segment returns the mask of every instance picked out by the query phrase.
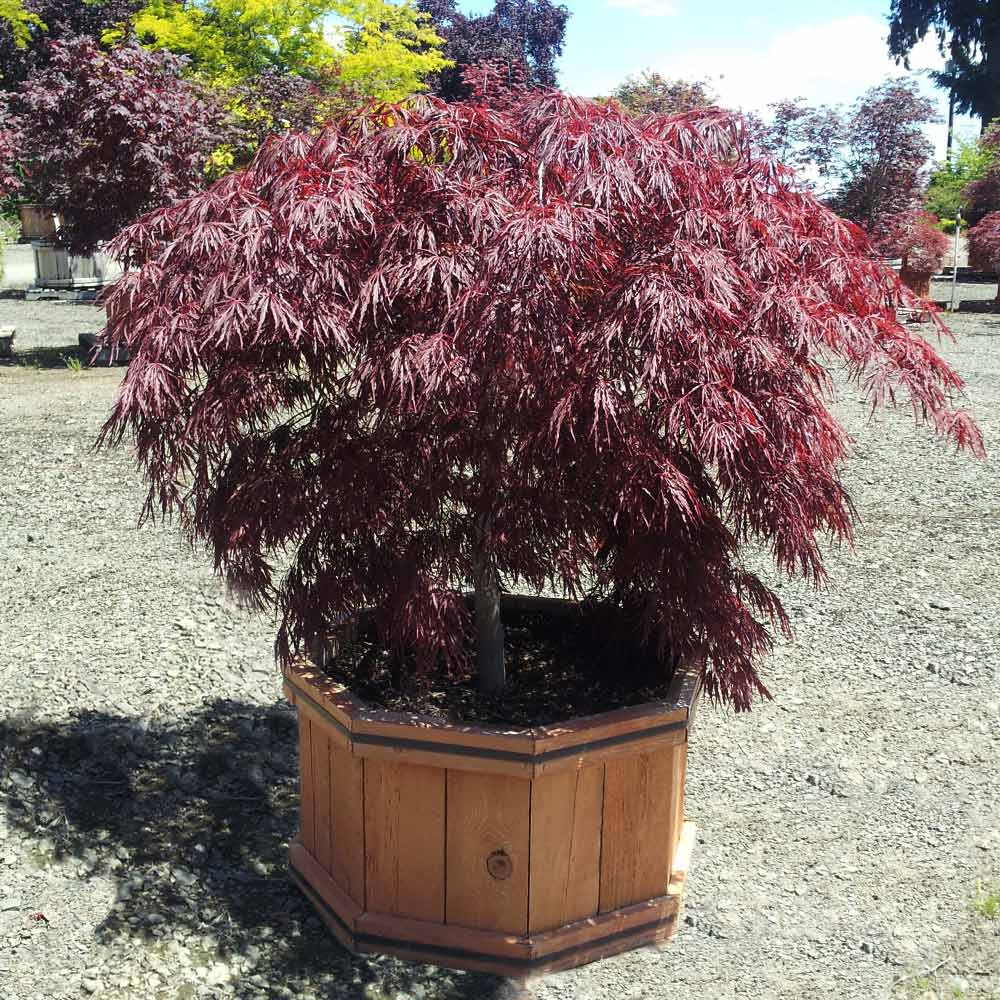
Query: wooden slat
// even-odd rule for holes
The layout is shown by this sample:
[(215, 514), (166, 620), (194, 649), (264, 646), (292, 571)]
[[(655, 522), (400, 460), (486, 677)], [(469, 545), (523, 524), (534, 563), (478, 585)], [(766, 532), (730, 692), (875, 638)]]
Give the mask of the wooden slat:
[(398, 763), (410, 763), (451, 770), (460, 770), (487, 775), (529, 778), (534, 774), (534, 765), (529, 762), (514, 762), (488, 757), (468, 756), (446, 750), (439, 751), (353, 743), (353, 753), (360, 758)]
[(365, 796), (366, 909), (424, 921), (444, 922), (445, 770), (410, 764), (397, 764), (371, 760), (366, 762), (364, 770)]
[(394, 956), (411, 962), (435, 965), (498, 976), (522, 976), (524, 967), (519, 961), (485, 957), (471, 956), (461, 952), (449, 952), (445, 950), (431, 949), (426, 946), (398, 944), (387, 946), (377, 941), (369, 941), (360, 937), (356, 943), (356, 951), (361, 954), (372, 953), (390, 953)]
[(685, 729), (678, 729), (659, 735), (639, 736), (635, 740), (594, 749), (590, 749), (549, 760), (536, 762), (532, 772), (534, 777), (579, 769), (584, 766), (598, 766), (619, 758), (630, 757), (643, 753), (650, 753), (662, 749), (685, 744), (687, 734)]
[(667, 699), (677, 707), (687, 709), (690, 715), (693, 706), (698, 700), (701, 690), (701, 669), (693, 664), (687, 664), (679, 667), (673, 677)]
[(329, 908), (335, 912), (342, 923), (353, 933), (357, 919), (362, 911), (357, 902), (349, 897), (322, 868), (314, 857), (300, 841), (293, 841), (290, 847), (290, 861), (292, 866)]
[(675, 852), (671, 868), (671, 876), (667, 894), (680, 898), (682, 895), (696, 840), (696, 824), (690, 821), (683, 823), (682, 829)]
[(366, 912), (357, 918), (357, 931), (358, 935), (369, 935), (388, 940), (405, 941), (415, 944), (497, 956), (526, 961), (531, 957), (531, 945), (525, 937), (452, 925), (446, 925), (410, 919), (382, 913)]
[(622, 935), (597, 940), (594, 944), (577, 948), (567, 953), (557, 953), (547, 959), (543, 958), (537, 959), (531, 965), (531, 976), (540, 976), (581, 966), (640, 947), (664, 943), (672, 939), (677, 933), (677, 915), (673, 914), (665, 917), (663, 922), (652, 926), (643, 926)]
[(300, 710), (298, 717), (299, 772), (300, 776), (300, 828), (299, 837), (306, 849), (312, 853), (315, 846), (315, 829), (314, 786), (312, 768), (311, 718)]
[(363, 762), (344, 749), (331, 744), (330, 753), (331, 813), (330, 818), (331, 840), (331, 857), (330, 874), (333, 880), (359, 905), (364, 903), (364, 826), (363, 821), (364, 795)]
[(531, 810), (531, 858), (528, 931), (533, 934), (562, 926), (597, 913), (599, 900), (601, 839), (604, 769), (601, 765), (536, 778), (532, 785)]
[(678, 913), (679, 901), (675, 896), (661, 895), (661, 896), (611, 912), (576, 922), (570, 925), (530, 937), (532, 959), (539, 959), (557, 952), (579, 948), (597, 940), (635, 930), (645, 925), (666, 921)]
[(322, 729), (330, 742), (345, 748), (350, 748), (350, 734), (339, 724), (335, 724), (331, 719), (325, 703), (309, 694), (304, 693), (298, 689), (292, 687), (292, 694), (300, 719), (305, 713), (310, 719), (314, 728), (318, 727)]
[(666, 725), (685, 722), (687, 715), (687, 706), (677, 706), (665, 700), (574, 719), (536, 729), (535, 752), (540, 753), (571, 747), (577, 744), (609, 739)]
[(459, 745), (531, 755), (534, 750), (534, 738), (531, 729), (518, 728), (506, 729), (469, 724), (465, 725), (449, 724), (428, 716), (400, 713), (366, 708), (354, 718), (353, 729), (357, 734), (372, 735), (390, 739), (402, 739), (435, 743), (445, 746)]
[(673, 798), (674, 747), (652, 753), (611, 761), (606, 765), (603, 813), (600, 912), (604, 913), (664, 894), (667, 886), (675, 836), (670, 827)]
[[(530, 782), (520, 779), (450, 770), (447, 776), (446, 923), (515, 934), (526, 934), (528, 901)], [(493, 878), (487, 869), (487, 859), (498, 850), (506, 851), (511, 867), (509, 878)]]
[(671, 798), (670, 829), (672, 834), (670, 846), (672, 855), (676, 851), (681, 834), (684, 816), (684, 804), (687, 746), (687, 742), (682, 746), (678, 746), (674, 752), (673, 758)]
[(331, 800), (332, 796), (330, 760), (331, 744), (327, 732), (328, 728), (311, 719), (312, 745), (312, 774), (314, 793), (314, 803), (315, 825), (313, 854), (327, 873), (332, 871)]
[(328, 677), (321, 669), (303, 662), (284, 666), (283, 671), (285, 682), (319, 703), (345, 728), (350, 730), (353, 718), (366, 708), (365, 704), (354, 696), (347, 688)]

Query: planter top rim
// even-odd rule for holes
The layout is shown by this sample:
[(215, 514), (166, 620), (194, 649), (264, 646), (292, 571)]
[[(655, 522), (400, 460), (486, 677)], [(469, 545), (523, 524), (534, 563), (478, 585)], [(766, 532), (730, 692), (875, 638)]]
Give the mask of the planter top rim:
[(512, 727), (449, 722), (422, 714), (390, 711), (372, 707), (354, 695), (347, 687), (329, 678), (322, 670), (307, 659), (283, 668), (287, 693), (297, 705), (301, 702), (328, 719), (345, 739), (361, 743), (379, 743), (413, 749), (445, 747), (499, 757), (513, 763), (536, 764), (598, 746), (639, 740), (682, 737), (692, 723), (701, 690), (701, 672), (693, 666), (681, 666), (676, 672), (667, 698), (536, 727)]

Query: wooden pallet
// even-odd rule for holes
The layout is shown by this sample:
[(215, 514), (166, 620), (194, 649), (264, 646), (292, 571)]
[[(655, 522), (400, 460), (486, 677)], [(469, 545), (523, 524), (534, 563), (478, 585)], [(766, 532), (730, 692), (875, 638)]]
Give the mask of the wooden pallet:
[(550, 726), (527, 729), (448, 725), (437, 720), (371, 709), (310, 664), (285, 670), (285, 692), (298, 710), (301, 794), (300, 833), (291, 850), (292, 875), (341, 943), (355, 952), (384, 952), (419, 961), (516, 977), (567, 968), (673, 936), (694, 836), (694, 825), (684, 821), (684, 786), (688, 733), (700, 687), (694, 671), (679, 670), (669, 699)]

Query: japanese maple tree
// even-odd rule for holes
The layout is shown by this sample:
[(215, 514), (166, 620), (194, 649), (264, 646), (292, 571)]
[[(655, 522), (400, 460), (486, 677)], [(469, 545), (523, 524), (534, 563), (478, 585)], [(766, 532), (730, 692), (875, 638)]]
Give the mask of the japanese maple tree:
[(272, 137), (249, 166), (190, 199), (152, 213), (121, 235), (116, 250), (129, 268), (108, 297), (108, 344), (131, 350), (131, 362), (101, 439), (108, 444), (130, 440), (149, 485), (146, 515), (178, 512), (192, 539), (207, 542), (222, 573), (252, 600), (279, 608), (278, 653), (286, 659), (361, 608), (371, 608), (386, 645), (416, 669), (465, 667), (475, 658), (484, 688), (503, 685), (502, 589), (553, 587), (650, 638), (668, 674), (677, 657), (700, 665), (709, 692), (744, 710), (763, 689), (756, 663), (788, 621), (778, 597), (743, 560), (748, 545), (763, 543), (784, 572), (822, 580), (821, 535), (850, 539), (854, 510), (838, 474), (849, 440), (828, 408), (831, 362), (841, 362), (874, 406), (907, 395), (917, 414), (959, 445), (981, 450), (979, 430), (954, 402), (963, 382), (928, 343), (897, 322), (895, 308), (912, 297), (874, 257), (866, 236), (797, 188), (789, 173), (751, 155), (740, 120), (716, 110), (644, 117), (552, 92), (512, 95), (503, 108), (425, 98), (407, 106), (370, 108), (338, 120), (319, 135)]
[(17, 152), (30, 196), (57, 209), (65, 221), (58, 237), (76, 252), (88, 252), (149, 210), (203, 188), (205, 160), (224, 135), (226, 116), (220, 104), (191, 81), (182, 78), (183, 59), (168, 53), (148, 51), (132, 42), (106, 53), (91, 38), (81, 37), (50, 43), (47, 66), (27, 79), (8, 101), (20, 135)]
[(866, 92), (854, 105), (845, 123), (845, 144), (840, 186), (829, 202), (842, 216), (860, 225), (884, 253), (883, 244), (889, 235), (891, 220), (918, 202), (924, 185), (923, 173), (934, 148), (924, 134), (922, 126), (938, 120), (933, 104), (921, 95), (914, 81), (890, 79)]
[[(968, 251), (970, 263), (979, 270), (989, 271), (1000, 275), (1000, 210), (987, 215), (968, 232)], [(1000, 302), (1000, 288), (998, 288), (997, 301)]]
[(932, 213), (916, 210), (902, 213), (888, 223), (887, 249), (892, 255), (900, 257), (903, 269), (918, 273), (936, 273), (939, 269), (949, 246), (949, 239), (938, 227), (939, 220)]

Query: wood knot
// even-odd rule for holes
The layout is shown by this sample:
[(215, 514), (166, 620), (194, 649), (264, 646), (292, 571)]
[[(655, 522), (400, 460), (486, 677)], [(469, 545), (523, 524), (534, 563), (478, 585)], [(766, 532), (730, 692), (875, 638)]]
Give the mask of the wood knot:
[(511, 876), (513, 867), (511, 858), (502, 848), (491, 853), (486, 860), (486, 868), (491, 877), (497, 880), (506, 880)]

